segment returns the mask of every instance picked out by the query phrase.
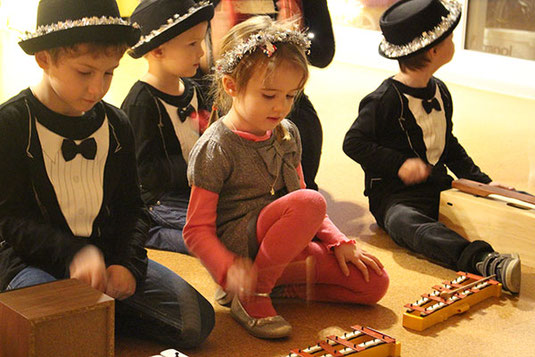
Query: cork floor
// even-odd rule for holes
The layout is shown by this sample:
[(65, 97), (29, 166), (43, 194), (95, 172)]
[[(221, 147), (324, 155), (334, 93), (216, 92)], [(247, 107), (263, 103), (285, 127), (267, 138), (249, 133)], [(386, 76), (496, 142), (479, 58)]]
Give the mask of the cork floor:
[[(363, 173), (360, 167), (343, 154), (341, 147), (344, 134), (356, 116), (359, 101), (366, 94), (376, 88), (389, 73), (336, 62), (324, 70), (313, 69), (306, 91), (319, 112), (324, 132), (323, 155), (317, 181), (328, 202), (328, 210), (332, 219), (348, 236), (356, 238), (364, 248), (378, 256), (388, 271), (391, 281), (389, 292), (376, 306), (363, 306), (311, 303), (295, 301), (277, 302), (276, 309), (295, 327), (291, 338), (279, 341), (263, 341), (250, 336), (232, 320), (228, 310), (216, 305), (216, 326), (206, 342), (199, 349), (182, 351), (189, 356), (282, 356), (289, 353), (290, 349), (306, 347), (325, 335), (326, 331), (349, 330), (351, 325), (358, 324), (371, 327), (395, 338), (401, 343), (401, 356), (532, 356), (535, 349), (535, 268), (523, 266), (523, 283), (521, 292), (517, 297), (507, 294), (481, 302), (462, 315), (455, 316), (422, 332), (415, 332), (402, 327), (403, 305), (417, 300), (422, 293), (429, 292), (433, 285), (455, 278), (455, 273), (428, 262), (396, 246), (375, 224), (367, 208), (367, 201), (363, 194)], [(471, 89), (463, 86), (449, 84), (455, 103), (455, 133), (476, 162), (494, 179), (527, 191), (535, 192), (535, 125), (532, 121), (535, 110), (535, 101)], [(28, 85), (30, 79), (38, 78), (33, 60), (14, 46), (9, 46), (3, 37), (0, 46), (0, 101), (4, 101)], [(150, 256), (178, 273), (212, 302), (216, 284), (195, 258), (166, 252), (151, 251)], [(134, 80), (144, 72), (144, 63), (125, 57), (116, 73), (112, 87), (106, 99), (119, 106)], [(116, 356), (141, 357), (156, 355), (161, 351), (176, 346), (166, 346), (147, 341), (119, 337), (116, 342)], [(511, 241), (511, 250), (514, 250), (514, 237), (503, 237)]]

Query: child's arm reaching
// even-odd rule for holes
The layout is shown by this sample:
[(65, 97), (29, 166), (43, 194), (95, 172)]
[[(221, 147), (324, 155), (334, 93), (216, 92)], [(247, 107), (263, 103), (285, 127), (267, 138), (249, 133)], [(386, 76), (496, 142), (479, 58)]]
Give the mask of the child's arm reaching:
[(191, 194), (187, 214), (186, 225), (184, 226), (183, 233), (184, 240), (191, 253), (198, 257), (217, 283), (223, 287), (226, 285), (226, 276), (229, 269), (233, 264), (236, 256), (225, 247), (218, 238), (216, 234), (216, 215), (219, 196), (218, 194), (193, 185), (191, 190)]
[(250, 259), (236, 256), (225, 247), (218, 238), (216, 232), (216, 212), (219, 195), (215, 193), (193, 185), (188, 210), (186, 224), (183, 231), (183, 236), (186, 244), (191, 253), (198, 257), (217, 283), (227, 291), (240, 295), (243, 298), (255, 291), (256, 286), (257, 274)]

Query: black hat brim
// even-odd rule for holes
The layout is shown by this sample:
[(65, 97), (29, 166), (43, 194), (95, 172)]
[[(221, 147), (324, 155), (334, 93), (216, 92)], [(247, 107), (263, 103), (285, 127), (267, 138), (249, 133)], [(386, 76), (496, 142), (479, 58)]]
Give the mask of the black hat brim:
[(140, 34), (140, 29), (130, 25), (96, 25), (76, 27), (52, 32), (41, 36), (28, 39), (19, 42), (20, 47), (28, 54), (32, 55), (40, 51), (58, 47), (67, 47), (79, 43), (99, 42), (106, 43), (125, 43), (129, 46), (134, 45), (139, 40)]
[(431, 48), (439, 43), (448, 37), (452, 33), (459, 23), (461, 16), (458, 16), (454, 23), (440, 36), (433, 41), (427, 45), (415, 51), (405, 55), (399, 56), (389, 56), (381, 49), (380, 45), (378, 49), (380, 55), (386, 58), (399, 60), (400, 59), (406, 59), (417, 55)]
[(445, 32), (430, 43), (425, 46), (410, 53), (405, 55), (397, 56), (388, 56), (382, 49), (380, 44), (378, 50), (380, 55), (386, 58), (399, 60), (400, 59), (406, 59), (417, 55), (431, 48), (439, 43), (448, 37), (452, 33), (459, 23), (461, 18), (461, 14), (457, 18)]
[(136, 46), (128, 51), (129, 55), (134, 58), (139, 58), (154, 49), (184, 32), (202, 22), (211, 20), (214, 15), (214, 9), (211, 5), (200, 9), (185, 19), (168, 28), (160, 34), (156, 36), (149, 41)]

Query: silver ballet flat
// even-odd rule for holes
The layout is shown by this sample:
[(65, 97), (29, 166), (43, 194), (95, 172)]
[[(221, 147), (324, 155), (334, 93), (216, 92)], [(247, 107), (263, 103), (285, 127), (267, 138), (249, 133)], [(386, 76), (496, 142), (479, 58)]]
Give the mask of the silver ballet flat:
[(283, 317), (279, 315), (262, 318), (253, 318), (246, 312), (238, 298), (239, 297), (234, 297), (232, 303), (230, 312), (234, 319), (238, 322), (252, 335), (259, 338), (268, 339), (276, 339), (286, 337), (290, 335), (292, 331), (292, 327)]

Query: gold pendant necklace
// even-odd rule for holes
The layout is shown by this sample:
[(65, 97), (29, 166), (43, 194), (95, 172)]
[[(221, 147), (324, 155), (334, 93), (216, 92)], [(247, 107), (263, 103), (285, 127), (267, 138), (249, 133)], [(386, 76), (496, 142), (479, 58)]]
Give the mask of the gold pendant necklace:
[[(274, 188), (277, 182), (280, 175), (282, 165), (282, 157), (281, 159), (281, 163), (279, 166), (278, 164), (277, 173), (274, 181), (270, 184), (267, 178), (263, 176), (263, 177), (266, 182), (270, 187), (270, 191), (271, 196), (275, 196), (275, 190)], [(224, 118), (224, 123), (228, 123), (232, 128), (232, 130), (237, 131), (239, 130), (235, 127), (235, 126), (230, 119), (228, 119)], [(240, 143), (244, 149), (246, 149), (245, 144), (241, 141), (247, 139), (242, 138), (238, 133), (234, 133), (238, 136)], [(275, 155), (277, 156), (278, 155), (277, 150), (275, 150)], [(275, 164), (276, 162), (276, 156), (275, 158)], [(268, 173), (269, 175), (269, 170)]]

